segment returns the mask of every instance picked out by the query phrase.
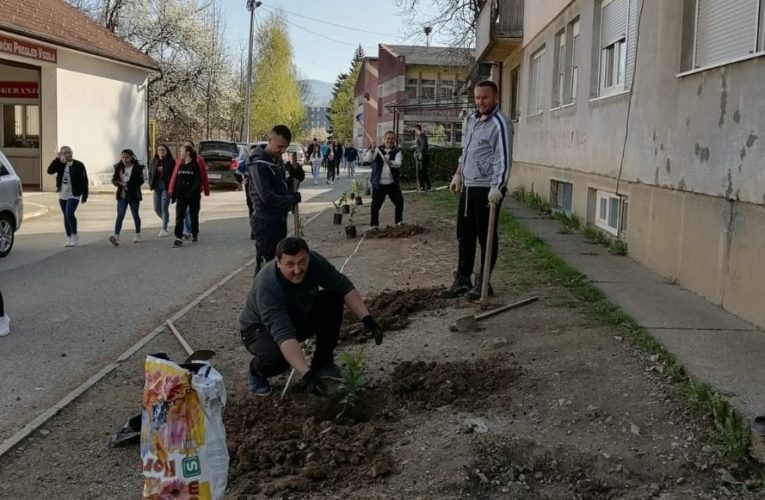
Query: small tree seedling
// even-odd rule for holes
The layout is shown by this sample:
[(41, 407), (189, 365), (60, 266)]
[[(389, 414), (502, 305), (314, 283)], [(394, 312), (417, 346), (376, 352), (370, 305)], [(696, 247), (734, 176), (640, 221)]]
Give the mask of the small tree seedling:
[(359, 395), (365, 388), (366, 383), (364, 375), (364, 362), (363, 353), (359, 352), (355, 355), (348, 352), (343, 352), (338, 355), (344, 366), (341, 370), (341, 375), (343, 379), (339, 387), (340, 402), (341, 408), (339, 412), (336, 416), (336, 421), (343, 417), (347, 410), (352, 408), (356, 405)]

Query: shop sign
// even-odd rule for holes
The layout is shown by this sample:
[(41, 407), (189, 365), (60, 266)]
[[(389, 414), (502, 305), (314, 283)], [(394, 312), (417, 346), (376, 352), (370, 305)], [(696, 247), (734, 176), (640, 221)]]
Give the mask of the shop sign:
[(0, 53), (7, 53), (22, 57), (53, 63), (57, 63), (57, 50), (55, 49), (21, 40), (3, 35), (0, 35)]
[(0, 81), (0, 98), (22, 98), (37, 99), (39, 95), (38, 86), (38, 82)]

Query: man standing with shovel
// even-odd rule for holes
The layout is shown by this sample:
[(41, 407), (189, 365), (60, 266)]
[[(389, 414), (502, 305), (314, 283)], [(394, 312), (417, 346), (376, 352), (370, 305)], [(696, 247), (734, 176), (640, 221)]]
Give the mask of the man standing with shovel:
[[(457, 223), (458, 261), (454, 283), (440, 295), (449, 298), (462, 295), (469, 300), (477, 300), (481, 298), (486, 252), (490, 249), (490, 267), (486, 275), (489, 276), (496, 263), (498, 245), (497, 230), (499, 218), (497, 214), (507, 189), (512, 161), (512, 145), (513, 133), (511, 123), (499, 109), (498, 100), (498, 88), (494, 82), (485, 81), (477, 83), (474, 90), (476, 112), (469, 117), (463, 142), (464, 146), (457, 170), (450, 185), (450, 191), (460, 194)], [(475, 258), (476, 238), (481, 246), (481, 272), (476, 274), (475, 286), (471, 281)], [(491, 285), (487, 283), (488, 295), (494, 294)], [(491, 248), (487, 249), (487, 240), (491, 240)]]

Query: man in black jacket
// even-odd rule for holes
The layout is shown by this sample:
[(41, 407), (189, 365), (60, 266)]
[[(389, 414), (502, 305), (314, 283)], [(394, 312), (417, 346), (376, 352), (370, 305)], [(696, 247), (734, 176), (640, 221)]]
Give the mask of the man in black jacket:
[(299, 192), (290, 193), (289, 187), (293, 185), (293, 178), (300, 182), (306, 177), (300, 165), (293, 166), (288, 179), (286, 176), (287, 172), (282, 157), (291, 141), (291, 131), (284, 125), (277, 125), (271, 130), (268, 143), (263, 147), (257, 148), (248, 161), (248, 187), (254, 210), (251, 219), (252, 232), (255, 238), (256, 252), (256, 272), (267, 262), (274, 258), (277, 243), (287, 236), (287, 217), (291, 208), (302, 200)]
[(421, 191), (431, 191), (431, 185), (428, 172), (429, 154), (429, 148), (427, 136), (423, 130), (421, 124), (416, 124), (414, 132), (416, 137), (415, 150), (415, 157), (419, 183), (419, 187)]
[[(324, 257), (309, 249), (305, 241), (297, 237), (290, 237), (279, 242), (276, 248), (276, 259), (270, 262), (257, 274), (240, 317), (240, 331), (244, 345), (253, 356), (249, 370), (250, 391), (259, 396), (267, 396), (272, 392), (268, 378), (286, 372), (291, 366), (300, 375), (308, 390), (318, 395), (327, 395), (323, 379), (341, 380), (340, 369), (334, 364), (334, 350), (338, 343), (344, 305), (361, 320), (366, 330), (372, 334), (377, 345), (382, 344), (383, 330), (370, 314), (360, 294), (346, 276), (335, 269)], [(316, 335), (316, 347), (310, 367), (301, 349), (300, 342)]]

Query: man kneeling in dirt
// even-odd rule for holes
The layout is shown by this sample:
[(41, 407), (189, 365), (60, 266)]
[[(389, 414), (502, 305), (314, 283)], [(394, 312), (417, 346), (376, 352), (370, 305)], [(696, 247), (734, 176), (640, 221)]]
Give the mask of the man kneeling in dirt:
[[(300, 375), (307, 389), (317, 395), (326, 395), (326, 388), (322, 379), (342, 380), (340, 370), (334, 362), (334, 350), (338, 343), (344, 304), (361, 320), (367, 332), (372, 334), (377, 345), (382, 344), (383, 330), (370, 314), (361, 296), (347, 277), (335, 269), (324, 257), (309, 249), (307, 243), (302, 238), (288, 237), (277, 243), (275, 259), (265, 265), (257, 275), (240, 318), (242, 341), (253, 356), (249, 370), (250, 391), (259, 396), (268, 396), (272, 390), (268, 378), (284, 373), (292, 366)], [(299, 343), (316, 334), (315, 351), (310, 368)]]

